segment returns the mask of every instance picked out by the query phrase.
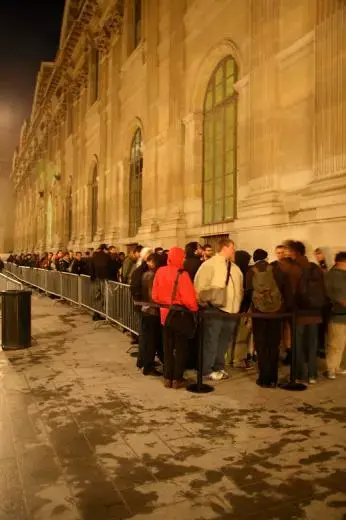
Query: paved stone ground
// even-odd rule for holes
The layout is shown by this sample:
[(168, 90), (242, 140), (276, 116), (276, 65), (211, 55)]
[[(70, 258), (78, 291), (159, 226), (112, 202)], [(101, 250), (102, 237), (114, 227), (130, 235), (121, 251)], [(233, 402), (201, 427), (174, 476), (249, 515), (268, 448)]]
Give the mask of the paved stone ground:
[(128, 352), (129, 338), (109, 325), (95, 326), (89, 316), (68, 305), (37, 296), (33, 303), (33, 329), (35, 344), (30, 350), (0, 353), (1, 394), (0, 490), (0, 520), (20, 520), (24, 519), (85, 520), (131, 519), (136, 520), (194, 520), (256, 518), (269, 520), (314, 519), (346, 519), (345, 380), (341, 377), (334, 382), (323, 380), (317, 386), (299, 394), (258, 388), (254, 383), (255, 376), (235, 370), (231, 381), (219, 383), (214, 393), (202, 396), (163, 388), (161, 381), (138, 373)]

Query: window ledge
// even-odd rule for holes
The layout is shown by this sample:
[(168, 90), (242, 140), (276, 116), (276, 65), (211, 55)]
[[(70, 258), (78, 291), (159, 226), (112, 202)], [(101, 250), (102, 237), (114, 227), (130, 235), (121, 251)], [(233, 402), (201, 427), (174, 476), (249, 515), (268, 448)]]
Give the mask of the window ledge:
[(234, 225), (235, 219), (231, 220), (230, 220), (220, 223), (210, 224), (206, 225), (202, 225), (200, 229), (200, 235), (203, 236), (209, 236), (229, 233), (234, 230)]

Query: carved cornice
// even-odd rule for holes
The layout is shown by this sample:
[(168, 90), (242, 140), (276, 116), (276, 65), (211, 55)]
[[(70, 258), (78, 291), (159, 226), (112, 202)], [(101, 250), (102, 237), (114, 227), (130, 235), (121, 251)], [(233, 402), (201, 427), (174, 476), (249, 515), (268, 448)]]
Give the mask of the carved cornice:
[[(78, 17), (72, 24), (70, 32), (58, 54), (46, 89), (42, 94), (42, 101), (40, 106), (35, 112), (33, 121), (26, 133), (24, 145), (17, 156), (12, 174), (15, 184), (23, 179), (29, 166), (29, 159), (28, 150), (31, 142), (44, 118), (45, 122), (44, 135), (37, 148), (39, 150), (42, 145), (41, 154), (45, 147), (46, 136), (56, 124), (60, 125), (66, 116), (66, 93), (70, 91), (73, 97), (79, 96), (83, 88), (87, 87), (88, 69), (85, 63), (75, 76), (71, 60), (77, 45), (81, 42), (82, 35), (86, 33), (93, 19), (100, 29), (93, 38), (102, 55), (106, 55), (109, 51), (113, 35), (120, 34), (122, 25), (124, 10), (124, 0), (113, 0), (102, 21), (100, 8), (95, 0), (85, 0)], [(63, 90), (62, 97), (64, 101), (59, 107), (57, 112), (53, 115), (51, 108), (51, 99), (57, 88), (63, 81)], [(85, 44), (89, 49), (90, 43), (86, 37)]]
[(70, 85), (70, 91), (72, 95), (73, 99), (78, 99), (81, 94), (82, 90), (87, 87), (88, 81), (88, 66), (86, 62), (85, 62), (82, 67), (78, 70), (73, 80)]
[(124, 12), (124, 0), (114, 0), (110, 8), (107, 13), (101, 28), (96, 38), (96, 42), (98, 50), (104, 55), (109, 53), (111, 41), (113, 35), (119, 35), (121, 31), (122, 24)]

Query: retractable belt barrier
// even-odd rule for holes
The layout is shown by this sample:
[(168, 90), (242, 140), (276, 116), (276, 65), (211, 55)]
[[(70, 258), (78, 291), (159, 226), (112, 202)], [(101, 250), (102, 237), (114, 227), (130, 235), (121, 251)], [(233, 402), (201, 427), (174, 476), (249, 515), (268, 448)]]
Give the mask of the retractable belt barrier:
[[(296, 382), (297, 357), (296, 342), (296, 325), (298, 316), (308, 316), (312, 314), (307, 311), (293, 312), (271, 313), (248, 312), (238, 313), (230, 313), (211, 307), (206, 307), (199, 310), (197, 314), (198, 318), (198, 356), (197, 379), (195, 383), (188, 386), (187, 390), (194, 393), (208, 393), (214, 390), (213, 386), (203, 383), (203, 364), (204, 322), (205, 316), (225, 317), (238, 320), (243, 317), (263, 319), (290, 319), (292, 327), (292, 341), (291, 350), (292, 352), (289, 381), (278, 385), (280, 388), (290, 391), (302, 391), (307, 389), (306, 384)], [(163, 308), (188, 312), (191, 313), (187, 308), (186, 310), (179, 306), (152, 303), (136, 301), (134, 305), (156, 308)]]

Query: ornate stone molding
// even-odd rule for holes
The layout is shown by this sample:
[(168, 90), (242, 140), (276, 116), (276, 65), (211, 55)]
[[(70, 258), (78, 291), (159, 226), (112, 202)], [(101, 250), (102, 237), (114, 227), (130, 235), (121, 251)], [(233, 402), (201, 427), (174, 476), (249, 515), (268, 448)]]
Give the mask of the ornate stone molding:
[(104, 20), (101, 28), (98, 33), (96, 37), (96, 44), (98, 49), (103, 56), (108, 54), (111, 44), (112, 36), (120, 34), (123, 20), (124, 10), (124, 0), (115, 0), (108, 11)]
[(299, 57), (304, 53), (308, 52), (310, 46), (314, 43), (315, 39), (315, 31), (313, 30), (308, 33), (288, 47), (279, 52), (276, 56), (276, 58), (280, 66), (283, 67), (291, 64)]

